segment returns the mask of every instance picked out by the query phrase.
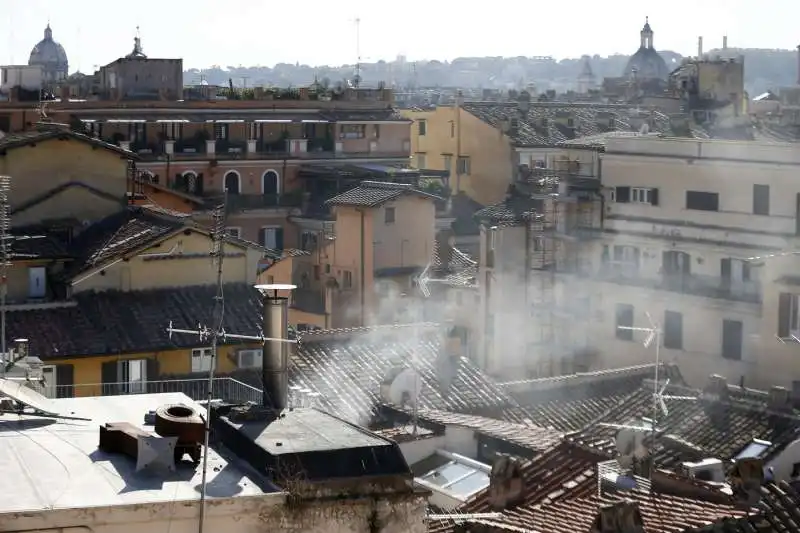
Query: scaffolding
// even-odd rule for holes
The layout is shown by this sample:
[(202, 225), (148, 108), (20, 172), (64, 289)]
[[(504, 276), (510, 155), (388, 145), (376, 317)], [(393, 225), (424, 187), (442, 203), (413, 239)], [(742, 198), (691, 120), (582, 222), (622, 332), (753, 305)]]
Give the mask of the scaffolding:
[(588, 353), (588, 338), (580, 339), (574, 325), (588, 319), (589, 305), (579, 297), (580, 291), (573, 287), (568, 291), (558, 291), (558, 275), (588, 275), (587, 265), (583, 254), (585, 242), (599, 235), (602, 217), (602, 200), (599, 176), (581, 174), (578, 161), (556, 161), (556, 168), (520, 168), (516, 182), (517, 193), (529, 198), (530, 209), (525, 226), (526, 296), (531, 314), (537, 324), (538, 340), (528, 344), (535, 353), (529, 355), (539, 360), (534, 373), (537, 377), (546, 377), (584, 369), (588, 363), (583, 356)]

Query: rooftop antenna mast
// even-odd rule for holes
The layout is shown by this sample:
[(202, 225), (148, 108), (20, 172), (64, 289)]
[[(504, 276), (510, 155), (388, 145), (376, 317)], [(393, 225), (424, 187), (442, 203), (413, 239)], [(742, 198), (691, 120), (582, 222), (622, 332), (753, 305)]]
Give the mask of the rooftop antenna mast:
[(353, 80), (353, 84), (356, 89), (359, 88), (361, 81), (361, 62), (362, 60), (360, 50), (360, 19), (358, 16), (355, 20), (356, 40), (356, 49), (357, 61), (355, 67), (355, 75)]
[(9, 196), (11, 181), (11, 177), (3, 175), (0, 178), (0, 354), (2, 354), (2, 364), (0, 364), (0, 376), (5, 376), (6, 366), (8, 359), (6, 337), (7, 301), (7, 279), (8, 269), (11, 264), (11, 253), (10, 248), (13, 237), (10, 233)]
[(267, 338), (262, 334), (255, 336), (227, 333), (224, 328), (224, 316), (225, 308), (223, 282), (223, 273), (224, 247), (226, 236), (227, 189), (224, 194), (222, 203), (215, 208), (213, 213), (212, 244), (211, 256), (216, 268), (216, 293), (214, 299), (214, 310), (211, 326), (199, 323), (195, 330), (174, 328), (171, 320), (166, 330), (171, 340), (173, 334), (195, 335), (202, 342), (210, 338), (211, 346), (211, 359), (208, 374), (204, 445), (203, 451), (199, 524), (198, 533), (204, 533), (206, 506), (208, 459), (208, 452), (211, 428), (211, 422), (210, 411), (213, 398), (213, 384), (219, 343), (231, 339), (260, 342), (272, 341), (296, 343), (296, 340), (286, 339)]

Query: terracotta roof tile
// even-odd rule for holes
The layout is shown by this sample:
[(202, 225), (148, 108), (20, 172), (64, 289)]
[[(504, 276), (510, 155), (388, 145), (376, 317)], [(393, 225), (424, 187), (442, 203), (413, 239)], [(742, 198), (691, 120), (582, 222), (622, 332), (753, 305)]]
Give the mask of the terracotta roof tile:
[(481, 434), (503, 440), (536, 451), (545, 451), (560, 443), (563, 437), (562, 433), (528, 424), (523, 424), (510, 422), (474, 415), (455, 413), (437, 410), (424, 409), (418, 411), (418, 416), (423, 419), (450, 426), (457, 426), (468, 428)]
[[(660, 439), (655, 455), (656, 464), (660, 467), (673, 468), (685, 461), (713, 458), (724, 460), (732, 459), (755, 438), (769, 441), (773, 446), (767, 453), (775, 453), (796, 439), (800, 433), (800, 417), (791, 412), (783, 413), (770, 411), (764, 401), (756, 402), (751, 394), (743, 395), (732, 392), (726, 400), (714, 399), (700, 391), (681, 386), (670, 386), (665, 394), (698, 398), (697, 400), (667, 400), (668, 413), (665, 417), (659, 413), (658, 424), (666, 436)], [(614, 442), (615, 428), (604, 426), (598, 423), (628, 424), (644, 417), (653, 418), (653, 383), (646, 381), (640, 389), (631, 394), (572, 437), (578, 442), (595, 447), (609, 454), (613, 454), (615, 447)]]
[[(611, 369), (553, 377), (499, 383), (528, 413), (532, 422), (540, 426), (548, 427), (567, 432), (579, 430), (616, 405), (633, 392), (640, 390), (643, 380), (652, 377), (654, 373), (654, 365), (648, 364), (616, 369)], [(669, 375), (673, 383), (682, 383), (683, 379), (675, 366), (662, 365), (662, 375)]]

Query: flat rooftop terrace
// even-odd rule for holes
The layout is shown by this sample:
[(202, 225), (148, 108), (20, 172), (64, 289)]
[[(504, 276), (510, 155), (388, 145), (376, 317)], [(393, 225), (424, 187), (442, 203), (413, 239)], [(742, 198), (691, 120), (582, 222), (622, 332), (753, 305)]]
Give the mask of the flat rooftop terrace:
[[(185, 404), (205, 415), (205, 409), (182, 393), (73, 398), (52, 400), (52, 406), (59, 414), (91, 419), (91, 421), (57, 420), (34, 416), (5, 414), (0, 415), (0, 441), (3, 452), (0, 456), (0, 513), (196, 500), (200, 497), (202, 467), (187, 462), (178, 464), (175, 473), (142, 471), (137, 474), (135, 460), (123, 455), (103, 452), (98, 449), (100, 425), (113, 422), (126, 422), (152, 433), (154, 428), (144, 424), (145, 414), (165, 404)], [(239, 496), (255, 496), (281, 491), (227, 451), (211, 446), (208, 457), (207, 498), (229, 498)]]

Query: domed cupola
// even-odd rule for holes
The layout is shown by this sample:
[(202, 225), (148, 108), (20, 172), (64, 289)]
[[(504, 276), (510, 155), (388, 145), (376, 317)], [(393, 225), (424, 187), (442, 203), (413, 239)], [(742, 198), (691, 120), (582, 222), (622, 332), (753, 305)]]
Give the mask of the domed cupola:
[(646, 17), (646, 21), (640, 33), (640, 46), (636, 53), (630, 58), (626, 66), (623, 76), (629, 77), (635, 74), (640, 79), (644, 80), (655, 79), (666, 80), (670, 73), (667, 64), (654, 47), (653, 40), (654, 33), (649, 23), (649, 19)]
[(49, 22), (44, 31), (44, 38), (32, 49), (28, 64), (32, 66), (41, 66), (45, 81), (50, 82), (55, 82), (65, 79), (68, 75), (69, 66), (67, 55), (62, 45), (61, 45), (53, 39), (52, 28), (51, 30)]

